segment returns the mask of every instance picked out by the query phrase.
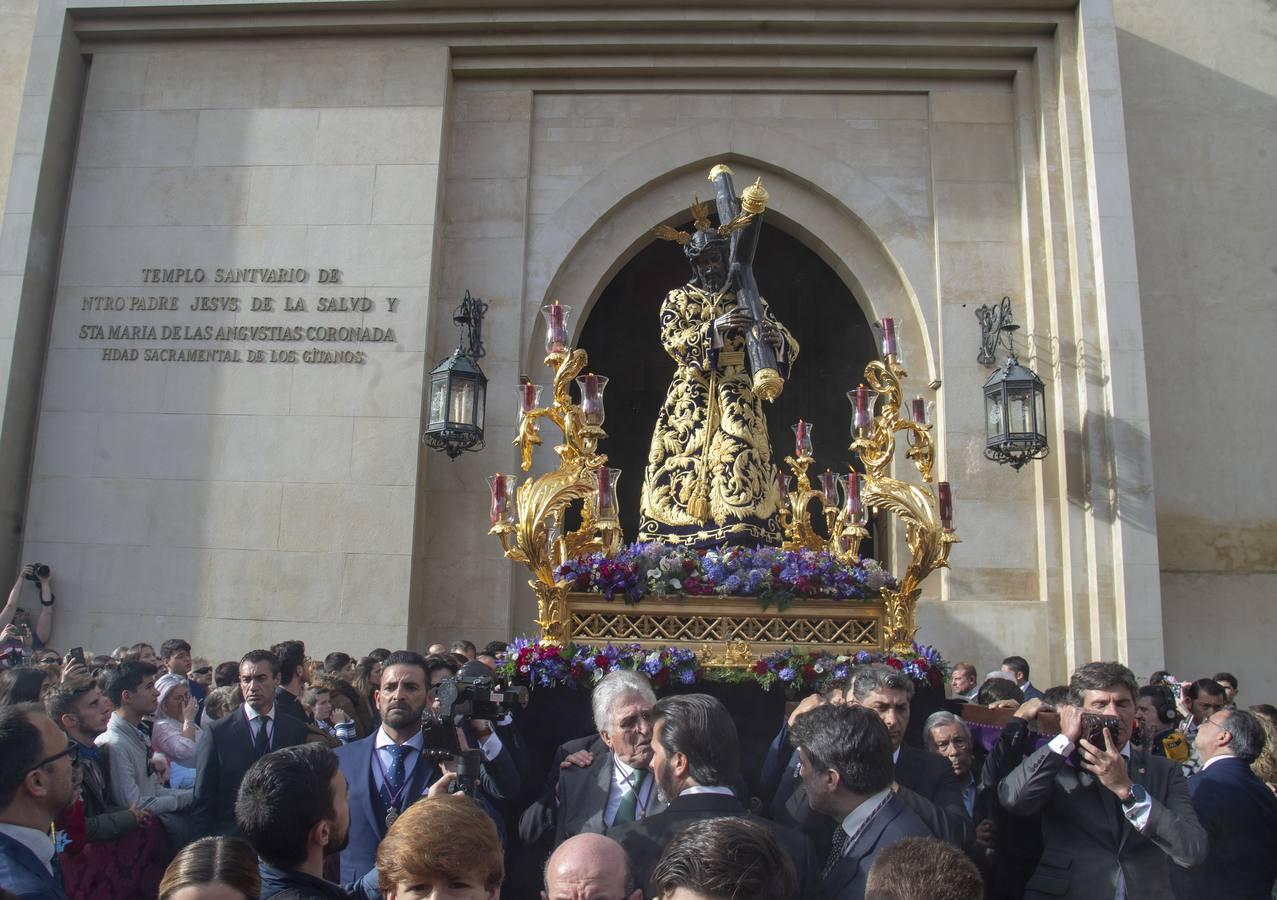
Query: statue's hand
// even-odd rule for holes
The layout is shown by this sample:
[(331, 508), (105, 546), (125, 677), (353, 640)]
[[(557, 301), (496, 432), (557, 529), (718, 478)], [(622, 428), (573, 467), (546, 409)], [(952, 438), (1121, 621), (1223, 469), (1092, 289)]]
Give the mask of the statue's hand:
[(781, 352), (784, 346), (784, 338), (779, 328), (774, 323), (766, 322), (761, 326), (761, 334), (763, 339), (775, 349), (778, 354)]
[(753, 319), (745, 309), (736, 308), (714, 320), (714, 327), (722, 337), (738, 336), (753, 325)]

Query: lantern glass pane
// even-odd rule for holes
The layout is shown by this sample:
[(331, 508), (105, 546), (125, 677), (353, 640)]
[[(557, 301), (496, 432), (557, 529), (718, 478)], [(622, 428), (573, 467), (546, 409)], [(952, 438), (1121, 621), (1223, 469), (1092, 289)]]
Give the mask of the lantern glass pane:
[(1044, 391), (1039, 388), (1035, 388), (1035, 431), (1045, 439), (1046, 429), (1046, 417)]
[(449, 412), (448, 419), (451, 424), (473, 425), (474, 401), (474, 383), (469, 379), (464, 379), (454, 376), (449, 401)]
[(432, 377), (428, 424), (428, 428), (444, 424), (446, 406), (448, 381), (446, 373)]
[(1001, 390), (986, 396), (986, 434), (990, 440), (1001, 437), (1004, 432), (1001, 397)]
[(480, 429), (483, 428), (485, 417), (486, 393), (486, 385), (482, 380), (476, 383), (473, 424)]
[(1029, 400), (1022, 388), (1016, 388), (1009, 392), (1009, 417), (1008, 432), (1033, 433), (1032, 410)]

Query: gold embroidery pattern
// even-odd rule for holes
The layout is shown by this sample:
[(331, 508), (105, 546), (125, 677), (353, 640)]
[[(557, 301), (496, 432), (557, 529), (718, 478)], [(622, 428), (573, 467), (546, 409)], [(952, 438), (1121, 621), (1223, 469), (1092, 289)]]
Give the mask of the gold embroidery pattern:
[[(713, 297), (690, 285), (670, 292), (661, 307), (661, 343), (678, 365), (654, 430), (642, 489), (640, 539), (707, 545), (743, 539), (779, 544), (781, 539), (774, 471), (762, 402), (752, 391), (749, 371), (744, 364), (744, 337), (729, 338), (718, 354), (719, 368), (712, 370), (712, 321), (737, 306), (731, 291)], [(767, 320), (779, 329), (787, 345), (787, 360), (797, 357), (798, 345), (764, 304)], [(710, 520), (696, 516), (694, 502), (702, 488), (708, 491)]]

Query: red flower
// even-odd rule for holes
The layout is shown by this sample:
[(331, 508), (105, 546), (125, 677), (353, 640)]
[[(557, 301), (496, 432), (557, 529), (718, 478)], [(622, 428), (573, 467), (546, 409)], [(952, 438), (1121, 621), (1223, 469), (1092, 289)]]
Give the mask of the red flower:
[(606, 671), (609, 666), (608, 658), (602, 654), (598, 654), (595, 659), (596, 668)]
[(817, 675), (814, 665), (810, 663), (803, 665), (802, 673), (802, 677), (805, 682), (811, 682), (815, 680)]
[(652, 679), (653, 683), (659, 686), (663, 686), (668, 682), (669, 674), (669, 670), (664, 668), (655, 673), (657, 674)]
[(585, 674), (584, 668), (580, 664), (576, 664), (571, 667), (570, 675), (573, 679), (578, 680), (582, 679)]
[(905, 667), (904, 663), (899, 658), (893, 657), (888, 657), (885, 661), (887, 665), (899, 670), (903, 670)]
[(758, 675), (765, 675), (768, 671), (768, 663), (764, 660), (759, 660), (754, 664), (753, 669), (754, 673)]
[(944, 678), (940, 668), (932, 667), (927, 673), (927, 678), (930, 685), (936, 688), (943, 688), (944, 684)]
[(696, 565), (694, 561), (686, 558), (683, 562), (684, 571), (689, 573), (695, 571)]

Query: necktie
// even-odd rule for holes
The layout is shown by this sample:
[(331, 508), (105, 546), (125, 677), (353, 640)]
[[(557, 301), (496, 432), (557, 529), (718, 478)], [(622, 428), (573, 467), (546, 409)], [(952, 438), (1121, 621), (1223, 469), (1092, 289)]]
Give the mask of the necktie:
[(613, 823), (617, 825), (628, 823), (635, 821), (639, 796), (648, 773), (646, 769), (635, 769), (631, 777), (628, 781), (628, 787), (619, 804)]
[(388, 751), (391, 757), (391, 764), (384, 774), (384, 780), (382, 788), (382, 798), (387, 807), (395, 807), (398, 797), (405, 780), (405, 761), (406, 753), (410, 748), (404, 745), (391, 744), (381, 749)]
[(849, 836), (844, 828), (838, 827), (832, 839), (831, 849), (821, 874), (822, 880), (827, 879), (831, 871), (841, 859), (849, 839)]
[(258, 730), (255, 738), (254, 745), (255, 754), (258, 758), (270, 752), (270, 740), (268, 730), (270, 720), (270, 716), (260, 716), (258, 719)]

